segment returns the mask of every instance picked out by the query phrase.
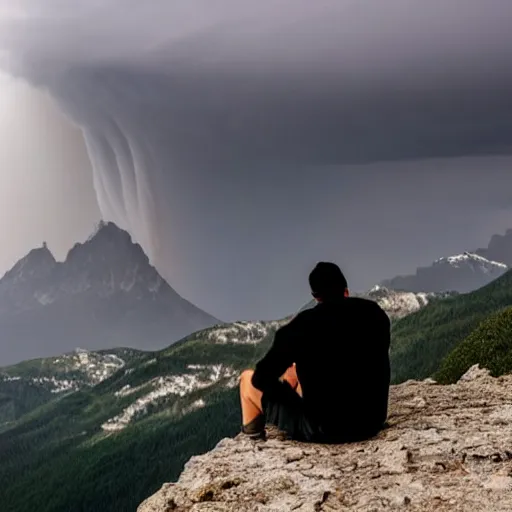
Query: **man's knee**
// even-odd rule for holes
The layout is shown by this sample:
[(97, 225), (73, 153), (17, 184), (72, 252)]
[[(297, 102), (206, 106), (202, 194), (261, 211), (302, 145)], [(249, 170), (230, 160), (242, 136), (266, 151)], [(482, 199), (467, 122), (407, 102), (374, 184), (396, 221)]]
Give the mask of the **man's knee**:
[(247, 369), (241, 373), (240, 380), (240, 387), (242, 388), (246, 388), (250, 386), (252, 387), (252, 378), (255, 370)]

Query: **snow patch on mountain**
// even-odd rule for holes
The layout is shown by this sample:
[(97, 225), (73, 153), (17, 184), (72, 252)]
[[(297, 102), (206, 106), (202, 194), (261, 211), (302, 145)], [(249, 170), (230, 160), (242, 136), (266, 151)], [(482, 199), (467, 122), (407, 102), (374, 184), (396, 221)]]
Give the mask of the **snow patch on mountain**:
[(74, 391), (80, 389), (80, 385), (75, 381), (66, 379), (61, 380), (54, 378), (43, 377), (31, 379), (34, 384), (44, 385), (46, 387), (51, 387), (50, 391), (53, 393), (59, 393), (69, 391)]
[(206, 403), (204, 399), (198, 399), (191, 404), (187, 407), (185, 407), (182, 411), (183, 414), (189, 414), (189, 413), (206, 406)]
[(129, 384), (124, 385), (122, 388), (115, 392), (114, 391), (114, 396), (119, 397), (129, 396), (130, 395), (138, 391), (143, 388), (146, 384), (134, 387), (133, 387)]
[(55, 358), (49, 358), (31, 361), (10, 367), (0, 369), (0, 382), (24, 381), (35, 386), (42, 387), (53, 393), (59, 393), (79, 390), (85, 387), (93, 386), (105, 380), (118, 370), (125, 366), (125, 361), (116, 354), (108, 353), (93, 352), (77, 348), (75, 351)]
[(81, 373), (90, 384), (93, 385), (101, 382), (112, 375), (116, 371), (125, 366), (125, 361), (115, 354), (109, 353), (103, 353), (93, 352), (82, 349), (77, 349), (74, 353), (62, 356), (59, 358), (55, 359), (55, 363), (65, 367), (69, 373), (73, 371)]
[(253, 322), (243, 321), (237, 322), (211, 330), (207, 335), (208, 339), (215, 343), (222, 344), (232, 343), (237, 344), (257, 344), (263, 340), (273, 329), (277, 328), (286, 322), (280, 319), (280, 321), (262, 322)]
[[(156, 378), (143, 385), (153, 387), (152, 391), (139, 398), (126, 408), (118, 415), (110, 419), (101, 426), (104, 431), (118, 431), (123, 429), (135, 420), (145, 415), (150, 407), (161, 404), (170, 397), (184, 397), (197, 390), (208, 388), (222, 380), (226, 380), (226, 386), (231, 388), (238, 378), (238, 372), (232, 368), (221, 364), (207, 365), (191, 365), (186, 368), (196, 371), (194, 372)], [(144, 386), (133, 388), (127, 385), (117, 392), (115, 396), (124, 397), (130, 395)], [(204, 401), (198, 400), (188, 407), (204, 407)]]
[(446, 264), (446, 263), (454, 267), (459, 268), (464, 265), (480, 270), (485, 273), (490, 273), (497, 269), (501, 270), (505, 270), (509, 267), (504, 263), (490, 260), (471, 252), (464, 252), (462, 254), (439, 258), (434, 261), (434, 265)]
[(25, 382), (35, 386), (42, 387), (54, 394), (70, 391), (76, 391), (80, 389), (84, 386), (83, 382), (70, 379), (61, 379), (53, 377), (41, 377), (23, 378), (19, 376), (12, 377), (0, 377), (0, 382)]
[(397, 319), (402, 318), (419, 310), (428, 305), (432, 300), (446, 298), (454, 294), (446, 292), (444, 293), (408, 292), (391, 290), (381, 285), (376, 285), (366, 294), (366, 298), (374, 300), (382, 307), (390, 317)]
[[(431, 292), (413, 292), (394, 290), (382, 285), (376, 285), (366, 293), (356, 293), (352, 296), (362, 298), (376, 302), (388, 315), (392, 320), (402, 318), (417, 311), (429, 304), (432, 300), (446, 298), (455, 295), (455, 292), (441, 292), (437, 293)], [(301, 309), (301, 311), (315, 307), (317, 305), (316, 301), (311, 301)]]

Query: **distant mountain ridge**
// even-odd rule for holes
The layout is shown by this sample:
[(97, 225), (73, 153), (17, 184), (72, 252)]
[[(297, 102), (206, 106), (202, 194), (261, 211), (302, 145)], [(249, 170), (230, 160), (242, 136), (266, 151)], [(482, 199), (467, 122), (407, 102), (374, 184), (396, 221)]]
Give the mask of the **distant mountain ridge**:
[(512, 229), (508, 229), (504, 235), (496, 234), (492, 236), (487, 248), (480, 248), (475, 251), (475, 253), (490, 260), (499, 261), (505, 263), (507, 266), (512, 267)]
[(414, 274), (397, 276), (393, 278), (384, 280), (380, 283), (382, 286), (397, 290), (415, 292), (435, 292), (456, 291), (462, 293), (470, 292), (486, 285), (503, 274), (512, 267), (512, 229), (508, 229), (504, 234), (496, 234), (492, 236), (487, 247), (465, 252), (451, 256), (438, 258), (430, 266), (417, 268)]
[(46, 245), (31, 251), (0, 279), (0, 365), (10, 364), (25, 359), (55, 355), (68, 352), (79, 346), (88, 349), (117, 347), (121, 346), (149, 350), (161, 348), (191, 333), (222, 322), (190, 303), (173, 290), (150, 263), (140, 245), (133, 243), (129, 234), (112, 223), (102, 223), (96, 233), (85, 242), (74, 246), (63, 263), (57, 262)]
[(484, 286), (502, 275), (509, 269), (508, 265), (500, 261), (490, 260), (478, 254), (470, 252), (465, 252), (461, 254), (439, 258), (427, 267), (419, 267), (415, 274), (395, 277), (381, 282), (382, 286), (396, 290), (412, 292), (444, 292), (455, 291), (461, 293), (466, 293)]

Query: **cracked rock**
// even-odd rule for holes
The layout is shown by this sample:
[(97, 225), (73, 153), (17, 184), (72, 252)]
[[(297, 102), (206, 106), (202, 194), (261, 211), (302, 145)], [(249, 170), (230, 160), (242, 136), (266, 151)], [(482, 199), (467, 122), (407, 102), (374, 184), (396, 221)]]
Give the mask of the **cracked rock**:
[(456, 385), (444, 386), (428, 381), (412, 381), (391, 387), (389, 426), (376, 437), (367, 441), (342, 445), (310, 445), (277, 438), (272, 438), (257, 445), (243, 436), (222, 440), (211, 452), (191, 458), (176, 484), (166, 484), (139, 506), (138, 512), (262, 512), (369, 511), (454, 512), (503, 512), (512, 510), (512, 390), (512, 375), (495, 379), (477, 366), (471, 368)]

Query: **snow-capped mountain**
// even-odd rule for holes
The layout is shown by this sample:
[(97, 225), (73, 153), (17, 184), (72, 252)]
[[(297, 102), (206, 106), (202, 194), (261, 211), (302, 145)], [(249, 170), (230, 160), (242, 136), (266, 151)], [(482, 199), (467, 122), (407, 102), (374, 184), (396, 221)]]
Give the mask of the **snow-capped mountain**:
[(419, 267), (414, 275), (399, 276), (382, 282), (382, 286), (396, 290), (415, 292), (437, 292), (454, 291), (465, 293), (479, 288), (489, 283), (506, 272), (509, 268), (505, 263), (488, 259), (475, 253), (465, 252), (461, 254), (437, 259), (428, 267)]
[(105, 223), (84, 243), (75, 245), (62, 263), (56, 261), (46, 245), (33, 250), (18, 262), (0, 281), (0, 364), (10, 364), (23, 359), (50, 356), (71, 351), (78, 346), (88, 349), (94, 349), (124, 346), (151, 350), (166, 346), (190, 333), (221, 322), (184, 299), (170, 287), (151, 264), (139, 244), (133, 243), (128, 233), (120, 229), (114, 223)]
[(497, 272), (506, 271), (508, 267), (505, 263), (499, 262), (487, 259), (474, 253), (466, 252), (462, 254), (440, 258), (434, 261), (433, 266), (445, 265), (447, 264), (454, 268), (470, 268), (476, 272), (480, 272), (487, 274)]

